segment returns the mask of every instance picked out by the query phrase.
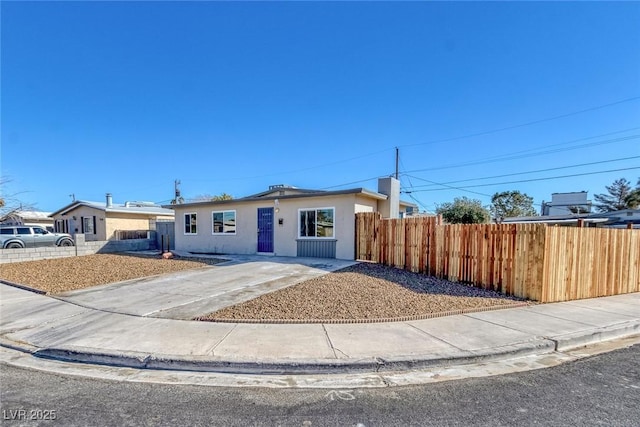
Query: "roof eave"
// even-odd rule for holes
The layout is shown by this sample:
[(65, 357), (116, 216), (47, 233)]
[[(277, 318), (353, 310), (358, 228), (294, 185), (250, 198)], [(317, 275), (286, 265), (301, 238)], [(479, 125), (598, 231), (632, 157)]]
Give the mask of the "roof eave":
[(172, 209), (179, 207), (183, 208), (188, 207), (206, 206), (227, 205), (235, 203), (246, 203), (263, 201), (296, 199), (301, 198), (326, 197), (354, 194), (359, 194), (379, 200), (386, 200), (388, 196), (362, 188), (355, 188), (353, 189), (330, 191), (322, 191), (310, 193), (279, 196), (253, 197), (249, 197), (220, 201), (206, 201), (178, 204), (180, 205), (162, 205), (163, 208)]
[(64, 215), (70, 211), (80, 206), (85, 206), (99, 210), (103, 210), (104, 211), (105, 209), (87, 202), (83, 201), (75, 201), (56, 211), (51, 213), (48, 217), (53, 217), (56, 215), (61, 214), (59, 215)]

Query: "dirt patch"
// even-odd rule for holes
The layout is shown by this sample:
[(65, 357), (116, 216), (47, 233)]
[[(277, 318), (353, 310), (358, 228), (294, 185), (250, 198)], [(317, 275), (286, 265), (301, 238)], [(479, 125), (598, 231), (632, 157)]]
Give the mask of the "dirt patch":
[(211, 258), (183, 258), (163, 259), (159, 257), (120, 254), (97, 254), (84, 256), (2, 264), (0, 268), (0, 279), (32, 287), (53, 294), (133, 279), (209, 266), (224, 261)]
[(522, 299), (507, 296), (496, 292), (376, 264), (361, 263), (252, 300), (223, 309), (195, 319), (205, 321), (259, 320), (344, 320), (367, 319), (389, 319), (424, 316), (461, 310), (475, 310), (522, 304)]

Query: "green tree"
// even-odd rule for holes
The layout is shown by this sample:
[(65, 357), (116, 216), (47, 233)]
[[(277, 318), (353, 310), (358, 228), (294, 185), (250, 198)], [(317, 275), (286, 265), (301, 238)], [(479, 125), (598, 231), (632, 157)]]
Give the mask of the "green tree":
[(474, 199), (470, 199), (464, 196), (459, 198), (455, 198), (453, 202), (444, 203), (438, 206), (435, 213), (441, 214), (444, 220), (448, 223), (455, 224), (459, 223), (463, 224), (484, 223), (488, 222), (490, 217), (489, 211), (482, 205), (481, 201)]
[(503, 218), (527, 216), (535, 216), (537, 213), (533, 206), (533, 198), (525, 193), (521, 193), (520, 191), (505, 191), (503, 192), (495, 193), (492, 197), (490, 210), (494, 218), (499, 221)]
[(599, 212), (608, 212), (632, 208), (637, 205), (634, 198), (634, 191), (631, 186), (631, 183), (625, 178), (616, 179), (610, 186), (604, 186), (607, 190), (608, 194), (597, 194), (593, 196), (597, 202), (596, 206)]
[(636, 188), (630, 192), (630, 193), (625, 199), (625, 201), (628, 207), (634, 209), (639, 207), (640, 205), (640, 178), (639, 178), (636, 185)]

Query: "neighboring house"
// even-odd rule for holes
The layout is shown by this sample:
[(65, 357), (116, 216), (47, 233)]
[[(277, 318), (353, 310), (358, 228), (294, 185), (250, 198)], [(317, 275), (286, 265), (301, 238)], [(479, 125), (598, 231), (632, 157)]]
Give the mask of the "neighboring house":
[(500, 222), (503, 224), (528, 223), (542, 223), (550, 225), (569, 226), (577, 226), (579, 223), (579, 219), (583, 221), (585, 226), (591, 226), (592, 223), (599, 222), (604, 222), (607, 220), (597, 219), (593, 220), (589, 219), (589, 214), (567, 214), (565, 215), (554, 215), (538, 216), (516, 217), (505, 218)]
[(516, 223), (542, 223), (550, 225), (573, 226), (578, 226), (580, 219), (584, 226), (589, 227), (626, 228), (630, 222), (633, 228), (640, 228), (640, 209), (627, 209), (623, 210), (603, 213), (589, 214), (570, 214), (566, 215), (519, 217), (505, 218), (502, 222), (503, 224)]
[(50, 216), (54, 219), (55, 232), (64, 232), (74, 235), (78, 233), (85, 234), (85, 241), (101, 241), (118, 239), (117, 232), (122, 231), (136, 231), (155, 230), (156, 221), (173, 220), (174, 212), (150, 202), (127, 202), (123, 204), (117, 204), (113, 203), (111, 194), (106, 194), (106, 202), (76, 201), (54, 212)]
[(552, 193), (552, 200), (549, 202), (542, 202), (541, 216), (551, 216), (590, 213), (592, 206), (592, 201), (587, 199), (587, 191), (582, 191), (580, 192), (558, 193)]
[(359, 212), (380, 212), (384, 218), (399, 218), (403, 212), (416, 209), (416, 204), (399, 201), (400, 188), (399, 181), (393, 178), (379, 179), (377, 192), (361, 188), (333, 191), (301, 189), (282, 185), (272, 186), (266, 191), (239, 199), (220, 201), (210, 201), (164, 206), (175, 210), (175, 250), (197, 253), (228, 254), (267, 254), (283, 256), (295, 256), (351, 259), (355, 258), (355, 214)]
[(598, 222), (597, 227), (623, 228), (627, 228), (630, 223), (633, 228), (640, 228), (640, 209), (625, 209), (623, 210), (593, 214), (588, 217), (591, 219), (605, 220)]
[(17, 208), (0, 217), (0, 224), (9, 226), (14, 225), (20, 225), (41, 226), (50, 231), (54, 231), (54, 223), (53, 219), (49, 217), (52, 212), (32, 211), (24, 210)]

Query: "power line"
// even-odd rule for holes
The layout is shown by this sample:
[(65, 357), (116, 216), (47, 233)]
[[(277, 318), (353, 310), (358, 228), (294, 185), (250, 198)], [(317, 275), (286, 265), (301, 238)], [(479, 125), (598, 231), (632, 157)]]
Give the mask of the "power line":
[[(461, 136), (412, 144), (399, 145), (398, 147), (408, 147), (460, 140), (499, 132), (559, 119), (592, 111), (640, 99), (640, 96), (635, 96), (617, 101), (564, 114), (505, 127), (475, 133)], [(389, 147), (384, 149), (377, 151), (337, 161), (295, 170), (260, 175), (248, 177), (236, 177), (235, 180), (255, 179), (301, 172), (325, 167), (360, 159), (389, 151), (395, 149), (396, 147)], [(189, 179), (189, 181), (210, 182), (221, 181), (222, 179), (215, 180), (203, 179)], [(337, 185), (328, 188), (334, 188), (342, 185)], [(367, 181), (363, 180), (354, 183)], [(419, 170), (410, 172), (418, 172)]]
[[(565, 178), (571, 177), (592, 175), (613, 172), (631, 170), (640, 169), (640, 167), (628, 167), (630, 168), (610, 169), (612, 170), (599, 171), (584, 173), (566, 175), (531, 179), (514, 181), (494, 183), (484, 184), (479, 184), (460, 187), (457, 189), (484, 187), (500, 185), (518, 183), (540, 181)], [(414, 190), (417, 192), (436, 191), (445, 190), (441, 188), (435, 189), (428, 189)]]
[[(516, 155), (508, 154), (503, 156), (495, 157), (487, 159), (451, 165), (428, 168), (407, 171), (407, 173), (411, 173), (429, 171), (448, 169), (467, 166), (498, 162), (501, 161), (531, 157), (560, 152), (595, 146), (608, 144), (640, 138), (640, 134), (633, 135), (585, 144), (577, 145), (570, 147), (560, 148), (551, 150), (541, 151), (537, 153), (533, 153), (526, 155)], [(587, 139), (591, 139), (594, 137), (584, 138)], [(571, 142), (579, 141), (578, 139)]]
[(479, 132), (457, 137), (429, 141), (421, 143), (402, 145), (398, 147), (410, 147), (444, 142), (448, 142), (480, 136), (491, 134), (523, 127), (572, 116), (624, 103), (640, 99), (640, 96), (636, 96), (609, 103), (573, 112), (547, 118), (532, 121), (510, 126)]
[[(449, 189), (453, 189), (462, 191), (488, 197), (492, 197), (491, 195), (474, 191), (465, 189), (464, 187), (458, 187), (446, 185), (445, 183), (440, 183), (425, 179), (413, 176), (413, 178), (423, 181), (431, 183), (432, 185), (436, 185), (441, 186), (446, 188), (439, 190)], [(405, 193), (419, 192), (422, 191), (429, 191), (427, 190), (414, 190)]]
[[(576, 142), (608, 136), (628, 132), (634, 130), (640, 129), (640, 127), (632, 127), (625, 129), (619, 130), (593, 136), (585, 137), (569, 141), (553, 144), (522, 150), (516, 152), (512, 152), (510, 155), (520, 154), (535, 151), (544, 148), (559, 146), (570, 144)], [(503, 157), (501, 156), (495, 156), (488, 159)]]
[[(625, 129), (606, 133), (587, 137), (580, 138), (565, 142), (547, 145), (531, 149), (517, 151), (500, 156), (496, 156), (475, 161), (450, 165), (421, 169), (411, 170), (402, 172), (405, 174), (421, 172), (448, 169), (467, 166), (484, 164), (535, 156), (563, 151), (566, 151), (593, 146), (608, 144), (627, 140), (640, 138), (640, 135), (633, 135), (625, 137), (593, 142), (593, 143), (579, 145), (562, 149), (550, 150), (529, 155), (517, 156), (517, 154), (526, 153), (540, 149), (559, 146), (596, 138), (617, 134), (639, 129), (640, 127), (633, 127)], [(377, 176), (355, 181), (335, 185), (322, 188), (323, 189), (330, 189), (370, 181), (381, 176), (392, 176), (390, 175), (377, 175)], [(427, 182), (431, 182), (435, 185), (440, 185), (442, 184), (424, 180)], [(419, 178), (414, 176), (418, 180)]]
[[(339, 187), (343, 187), (349, 185), (365, 182), (380, 178), (382, 176), (387, 176), (387, 175), (377, 175), (377, 176), (372, 177), (365, 179), (350, 182), (331, 186), (320, 188), (323, 190), (325, 190)], [(392, 174), (388, 175), (388, 177), (393, 175)]]
[[(550, 168), (529, 171), (498, 175), (476, 178), (471, 178), (462, 180), (450, 181), (442, 183), (436, 183), (429, 185), (425, 185), (417, 186), (417, 188), (422, 188), (437, 185), (452, 184), (464, 182), (483, 180), (528, 174), (542, 172), (564, 169), (586, 166), (634, 159), (640, 158), (640, 156), (632, 156), (630, 157), (620, 158), (579, 164)], [(412, 177), (416, 179), (421, 179), (414, 176)]]
[[(282, 172), (260, 175), (248, 177), (239, 177), (233, 179), (239, 180), (243, 180), (263, 178), (267, 177), (284, 175), (302, 172), (339, 164), (361, 159), (389, 151), (395, 148), (385, 148), (385, 149), (345, 159), (310, 167)], [(190, 179), (190, 181), (203, 182), (217, 181), (221, 181), (222, 179), (215, 180), (201, 179)], [(363, 182), (367, 180), (362, 180), (356, 182)], [(325, 187), (328, 188), (333, 188), (331, 187)], [(338, 185), (333, 187), (338, 187)]]

